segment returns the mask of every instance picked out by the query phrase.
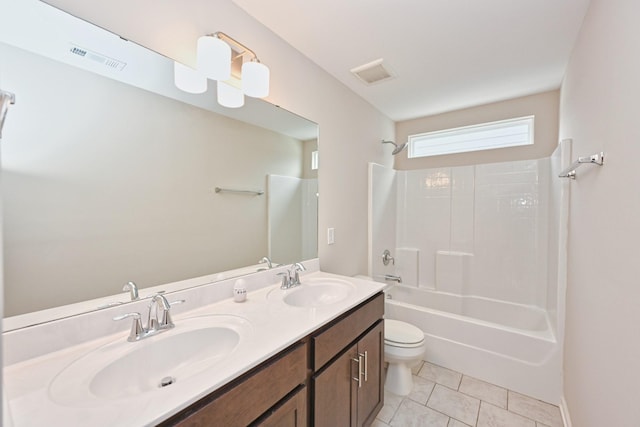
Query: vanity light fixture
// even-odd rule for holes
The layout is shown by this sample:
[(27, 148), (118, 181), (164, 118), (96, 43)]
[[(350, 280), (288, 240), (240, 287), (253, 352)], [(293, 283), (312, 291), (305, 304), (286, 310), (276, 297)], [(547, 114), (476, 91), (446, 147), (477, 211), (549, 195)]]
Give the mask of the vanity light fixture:
[(198, 94), (203, 93), (207, 91), (207, 78), (196, 70), (189, 67), (178, 62), (174, 62), (174, 80), (175, 86), (181, 90), (189, 93)]
[[(176, 86), (182, 90), (192, 93), (201, 93), (206, 91), (206, 79), (217, 80), (217, 100), (220, 105), (231, 108), (237, 108), (244, 105), (244, 95), (259, 98), (267, 97), (269, 93), (269, 81), (270, 75), (269, 68), (260, 62), (254, 51), (222, 32), (218, 32), (200, 37), (197, 42), (197, 71), (176, 63), (175, 74), (174, 73)], [(205, 81), (204, 90), (202, 84), (203, 79)], [(196, 89), (203, 92), (195, 92)]]
[(230, 108), (238, 108), (244, 106), (244, 95), (242, 91), (234, 86), (223, 81), (217, 81), (217, 100), (220, 105)]
[(232, 56), (231, 47), (215, 34), (199, 37), (197, 41), (197, 70), (209, 79), (221, 81), (228, 80), (231, 76), (231, 64)]

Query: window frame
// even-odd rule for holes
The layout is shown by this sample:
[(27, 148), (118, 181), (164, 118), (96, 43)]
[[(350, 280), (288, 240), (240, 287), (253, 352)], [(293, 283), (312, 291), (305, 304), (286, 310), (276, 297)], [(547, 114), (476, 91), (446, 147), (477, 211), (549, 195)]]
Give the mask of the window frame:
[[(526, 116), (447, 129), (411, 135), (408, 138), (408, 159), (418, 158), (478, 151), (532, 145), (534, 144), (535, 115)], [(489, 138), (470, 139), (451, 142), (452, 139), (473, 135), (474, 131), (477, 135), (484, 132), (486, 136), (489, 132), (528, 125), (527, 138), (526, 142), (519, 141), (486, 143)], [(508, 139), (508, 135), (501, 135), (502, 139)], [(485, 144), (478, 145), (478, 141), (485, 141)]]

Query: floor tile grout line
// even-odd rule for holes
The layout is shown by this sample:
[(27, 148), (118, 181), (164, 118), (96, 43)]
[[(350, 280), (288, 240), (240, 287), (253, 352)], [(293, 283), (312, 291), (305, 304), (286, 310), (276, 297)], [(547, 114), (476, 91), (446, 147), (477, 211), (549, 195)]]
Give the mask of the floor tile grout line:
[[(431, 381), (438, 385), (445, 387), (450, 390), (455, 391), (464, 395), (487, 403), (515, 414), (520, 415), (526, 418), (532, 419), (509, 409), (509, 397), (511, 393), (516, 393), (521, 395), (525, 397), (541, 403), (545, 405), (549, 405), (555, 407), (559, 407), (553, 404), (518, 392), (486, 381), (471, 377), (477, 380), (506, 391), (507, 393), (507, 408), (502, 408), (498, 405), (492, 403), (488, 401), (482, 399), (476, 396), (471, 395), (463, 391), (459, 391), (459, 385), (457, 390), (445, 384), (439, 383), (436, 381)], [(470, 377), (469, 375), (461, 374), (464, 378), (464, 376)], [(425, 380), (427, 378), (421, 377)], [(451, 372), (457, 372), (456, 370)]]
[[(476, 381), (478, 381), (488, 385), (492, 387), (499, 388), (497, 389), (503, 390), (508, 394), (511, 390), (505, 387), (500, 386), (471, 376), (470, 375), (462, 374), (462, 377), (461, 382), (462, 384), (462, 379), (464, 379), (464, 377), (470, 378)], [(458, 389), (458, 391), (467, 395), (474, 397), (474, 396), (468, 394), (468, 393), (459, 390), (461, 383)]]
[[(428, 408), (429, 409), (449, 417), (449, 419), (453, 419), (465, 425), (469, 425), (467, 423), (454, 417), (440, 411), (430, 406), (428, 406), (428, 403), (429, 399), (428, 399), (424, 406)], [(475, 427), (477, 424), (480, 404), (479, 404), (478, 408), (478, 412), (476, 415), (476, 420), (473, 426), (471, 427)], [(450, 390), (454, 391), (458, 392), (457, 391), (443, 385), (445, 387)], [(479, 401), (479, 403), (483, 402), (482, 401), (481, 399), (475, 398), (473, 398)], [(435, 390), (435, 385), (434, 387), (431, 394), (433, 394), (433, 390)], [(438, 384), (441, 385), (443, 384)]]
[[(458, 393), (463, 394), (463, 395), (480, 401), (481, 402), (485, 402), (492, 405), (497, 407), (501, 409), (508, 410), (505, 408), (503, 408), (498, 405), (495, 404), (481, 398), (480, 397), (469, 394), (463, 391), (457, 390)], [(448, 389), (452, 390), (451, 388)]]
[(392, 415), (389, 420), (389, 424), (387, 425), (391, 426), (391, 423), (397, 414), (400, 409), (400, 408), (406, 397), (407, 396), (403, 396), (400, 402)]
[(480, 401), (490, 405), (496, 407), (496, 408), (504, 410), (509, 413), (512, 414), (516, 415), (525, 419), (531, 421), (537, 426), (538, 423), (542, 424), (546, 426), (547, 425), (542, 422), (524, 415), (517, 412), (511, 411), (507, 409), (501, 408), (498, 406), (486, 401)]
[(424, 404), (425, 407), (429, 407), (427, 405), (432, 396), (435, 389), (435, 387), (437, 384), (438, 383), (434, 382), (434, 386), (432, 387), (428, 397), (427, 398)]
[[(518, 412), (507, 409), (507, 411), (513, 414), (515, 414), (529, 420), (531, 420), (534, 424), (536, 427), (539, 421), (535, 419), (529, 417)], [(509, 402), (509, 397), (511, 393), (517, 393), (517, 392), (510, 390), (509, 391), (507, 397), (507, 405)], [(521, 394), (521, 395), (538, 401), (541, 402), (540, 400), (532, 398), (532, 397)]]
[(428, 406), (425, 405), (425, 407), (448, 418), (447, 425), (448, 425), (450, 420), (453, 419), (465, 425), (467, 425), (467, 424), (460, 420), (445, 413)]
[(477, 426), (479, 419), (480, 408), (482, 404), (483, 400), (481, 399), (477, 399), (479, 400), (478, 409), (476, 413), (475, 421), (476, 422), (472, 425)]
[[(409, 396), (403, 396), (400, 404), (395, 410), (390, 422), (395, 418), (402, 403), (406, 399), (426, 407), (449, 418), (457, 421), (466, 425), (464, 422), (439, 411), (429, 406), (429, 401), (433, 395), (437, 384), (447, 389), (465, 396), (480, 401), (476, 415), (474, 427), (476, 426), (479, 420), (480, 409), (482, 402), (507, 412), (521, 417), (532, 422), (537, 425), (539, 423), (545, 425), (543, 422), (517, 412), (510, 410), (511, 393), (518, 393), (518, 392), (502, 386), (447, 368), (425, 360), (424, 359), (414, 375), (430, 382), (434, 383), (425, 403), (423, 404), (410, 398)], [(501, 406), (472, 395), (460, 390), (461, 384), (465, 376), (476, 380), (496, 388), (506, 391), (507, 396), (506, 401), (506, 409)], [(426, 363), (461, 376), (455, 389), (445, 384), (440, 383), (434, 379), (423, 377), (419, 375)], [(519, 393), (523, 396), (532, 400), (557, 408), (557, 405), (537, 399), (533, 397)]]
[[(421, 404), (418, 402), (414, 401), (407, 396), (404, 396), (399, 406), (398, 407), (398, 411), (404, 401), (408, 399), (409, 400), (414, 403), (419, 404), (430, 410), (440, 414), (447, 417), (448, 418), (447, 425), (449, 424), (449, 420), (453, 419), (457, 421), (466, 425), (468, 425), (462, 421), (436, 409), (432, 408), (433, 407), (428, 406), (428, 402), (435, 388), (435, 385), (434, 385), (427, 401), (425, 404)], [(394, 418), (397, 412), (397, 409), (395, 414), (394, 412)], [(433, 382), (435, 383), (434, 384), (439, 384), (437, 383)], [(392, 419), (390, 420), (393, 420), (393, 416)]]
[[(461, 423), (468, 426), (465, 422), (438, 410), (428, 406), (428, 402), (431, 397), (435, 388), (435, 384), (425, 404), (421, 404), (411, 399), (407, 396), (403, 396), (398, 406), (395, 410), (393, 414), (388, 423), (383, 421), (378, 418), (377, 419), (384, 424), (391, 427), (391, 423), (398, 413), (401, 407), (405, 400), (409, 400), (414, 403), (419, 404), (435, 412), (447, 417), (449, 420), (447, 423), (452, 419)], [(472, 427), (476, 427), (479, 420), (480, 407), (483, 402), (487, 404), (506, 411), (513, 414), (521, 417), (532, 422), (537, 426), (538, 423), (543, 423), (524, 415), (502, 408), (487, 401), (480, 399), (476, 398), (480, 403), (476, 414), (475, 421)], [(434, 383), (445, 387), (447, 386), (438, 383)], [(450, 390), (453, 390), (449, 387), (446, 387)], [(463, 395), (465, 393), (459, 392)]]
[[(465, 422), (447, 414), (437, 410), (432, 407), (428, 405), (429, 401), (435, 390), (435, 385), (439, 385), (445, 387), (449, 390), (459, 393), (465, 396), (473, 399), (478, 400), (479, 404), (475, 416), (475, 421), (473, 426), (476, 426), (479, 420), (480, 408), (483, 402), (496, 408), (504, 410), (508, 412), (519, 416), (532, 422), (537, 425), (539, 421), (524, 415), (517, 412), (511, 411), (507, 408), (503, 408), (493, 403), (468, 394), (458, 390), (455, 390), (448, 386), (440, 383), (434, 382), (434, 386), (429, 394), (427, 401), (422, 405), (429, 409), (439, 413), (464, 424), (467, 425)], [(407, 396), (403, 397), (403, 401), (406, 399), (412, 400), (411, 401), (419, 404), (420, 403), (411, 399)], [(507, 402), (508, 400), (508, 392), (507, 394)], [(506, 389), (504, 390), (511, 391)], [(400, 404), (398, 408), (399, 410)], [(395, 412), (394, 415), (395, 418)]]

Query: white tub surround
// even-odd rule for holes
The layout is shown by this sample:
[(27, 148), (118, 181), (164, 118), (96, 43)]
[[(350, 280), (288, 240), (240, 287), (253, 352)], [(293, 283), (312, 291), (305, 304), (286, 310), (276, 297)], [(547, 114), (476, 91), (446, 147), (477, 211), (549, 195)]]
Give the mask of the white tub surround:
[[(566, 284), (569, 186), (557, 175), (571, 160), (571, 143), (563, 140), (551, 157), (542, 159), (417, 170), (397, 171), (377, 165), (370, 165), (370, 245), (372, 250), (370, 275), (376, 280), (384, 280), (385, 274), (402, 276), (402, 285), (391, 291), (394, 299), (386, 301), (386, 317), (411, 323), (423, 329), (427, 344), (426, 360), (555, 404), (560, 403), (562, 388), (562, 368), (564, 333), (564, 307)], [(396, 265), (384, 265), (378, 254), (384, 246), (396, 257)], [(399, 248), (416, 248), (410, 255)], [(403, 257), (411, 258), (406, 264)]]
[(108, 348), (111, 343), (121, 342), (132, 347), (143, 345), (145, 341), (126, 343), (130, 327), (129, 321), (113, 322), (113, 316), (135, 311), (146, 314), (147, 300), (4, 333), (5, 368), (4, 373), (4, 391), (8, 408), (12, 419), (5, 419), (5, 424), (16, 427), (49, 425), (53, 419), (67, 426), (86, 426), (153, 425), (164, 420), (246, 372), (380, 291), (382, 284), (355, 278), (348, 278), (318, 271), (318, 262), (306, 266), (311, 270), (301, 276), (302, 287), (324, 279), (348, 282), (351, 290), (346, 298), (333, 304), (310, 308), (299, 308), (284, 304), (281, 299), (273, 298), (273, 292), (280, 292), (276, 269), (244, 277), (248, 293), (247, 301), (235, 304), (232, 297), (232, 290), (235, 279), (172, 293), (166, 297), (171, 301), (184, 298), (187, 302), (172, 308), (175, 329), (162, 333), (159, 337), (177, 332), (194, 317), (216, 315), (237, 316), (243, 330), (239, 344), (223, 362), (165, 388), (156, 388), (133, 397), (105, 399), (99, 399), (89, 394), (82, 399), (53, 398), (50, 387), (60, 372), (89, 353), (101, 347)]

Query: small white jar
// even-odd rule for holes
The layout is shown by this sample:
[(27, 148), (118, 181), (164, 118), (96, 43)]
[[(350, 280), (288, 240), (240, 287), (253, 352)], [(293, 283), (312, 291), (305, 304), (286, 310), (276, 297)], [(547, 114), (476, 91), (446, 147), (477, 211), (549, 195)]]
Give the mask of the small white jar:
[(246, 300), (247, 296), (246, 283), (244, 279), (238, 279), (237, 281), (236, 279), (233, 289), (233, 297), (235, 302), (243, 302)]

